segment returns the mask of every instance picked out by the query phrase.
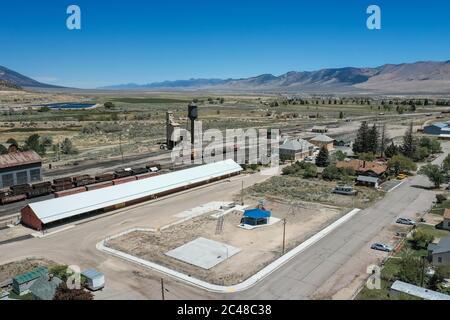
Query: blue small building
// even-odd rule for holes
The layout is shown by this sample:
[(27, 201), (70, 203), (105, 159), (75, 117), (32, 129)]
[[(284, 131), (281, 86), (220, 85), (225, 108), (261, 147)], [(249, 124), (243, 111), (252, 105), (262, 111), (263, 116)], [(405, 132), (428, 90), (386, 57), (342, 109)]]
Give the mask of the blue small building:
[(425, 126), (423, 130), (424, 133), (433, 135), (450, 134), (450, 127), (448, 123), (438, 122), (436, 123), (435, 123)]
[(241, 224), (245, 224), (255, 226), (268, 224), (269, 220), (271, 216), (271, 212), (267, 210), (265, 210), (258, 208), (254, 209), (245, 210), (243, 216), (241, 220)]

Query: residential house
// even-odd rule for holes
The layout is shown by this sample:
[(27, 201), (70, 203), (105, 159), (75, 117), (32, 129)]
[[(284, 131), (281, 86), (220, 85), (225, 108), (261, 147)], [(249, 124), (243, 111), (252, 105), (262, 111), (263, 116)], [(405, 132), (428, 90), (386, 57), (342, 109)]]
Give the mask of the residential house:
[(33, 270), (33, 271), (23, 274), (17, 276), (13, 278), (13, 280), (12, 287), (15, 294), (21, 295), (27, 293), (30, 288), (34, 282), (42, 276), (48, 274), (48, 269), (45, 267), (38, 267)]
[(314, 145), (303, 139), (286, 139), (279, 149), (280, 158), (284, 160), (300, 161), (309, 156), (312, 156), (314, 148)]
[(435, 266), (450, 266), (450, 237), (444, 237), (440, 239), (439, 243), (435, 244), (429, 244), (427, 249), (428, 251), (428, 256), (431, 263)]
[(390, 297), (396, 297), (402, 294), (405, 294), (426, 300), (450, 300), (450, 296), (439, 292), (434, 291), (421, 287), (397, 280), (391, 285), (390, 291)]
[(331, 138), (326, 135), (321, 134), (309, 140), (309, 142), (313, 144), (319, 148), (325, 147), (328, 151), (330, 151), (334, 149), (334, 142), (335, 140)]
[(370, 176), (380, 178), (382, 181), (387, 172), (388, 168), (386, 164), (377, 162), (372, 162), (363, 160), (355, 159), (345, 159), (347, 160), (337, 162), (336, 165), (337, 168), (349, 168), (354, 170), (356, 174), (363, 176)]

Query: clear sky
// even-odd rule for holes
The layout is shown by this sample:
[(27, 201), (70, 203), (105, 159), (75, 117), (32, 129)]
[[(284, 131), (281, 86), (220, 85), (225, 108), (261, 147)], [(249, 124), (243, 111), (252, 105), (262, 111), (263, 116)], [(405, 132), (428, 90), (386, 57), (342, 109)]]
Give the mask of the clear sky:
[[(277, 75), (293, 70), (313, 70), (330, 67), (359, 66), (376, 66), (388, 63), (414, 62), (420, 60), (450, 60), (450, 0), (337, 0), (333, 1), (249, 0), (140, 0), (114, 1), (88, 0), (20, 1), (2, 1), (0, 8), (0, 64), (43, 82), (86, 88), (131, 82), (144, 83), (157, 81), (196, 78), (237, 78), (269, 73)], [(382, 11), (382, 29), (374, 31), (366, 29), (366, 9), (371, 4), (378, 4)], [(71, 3), (81, 7), (81, 30), (70, 31), (66, 27), (66, 9)]]

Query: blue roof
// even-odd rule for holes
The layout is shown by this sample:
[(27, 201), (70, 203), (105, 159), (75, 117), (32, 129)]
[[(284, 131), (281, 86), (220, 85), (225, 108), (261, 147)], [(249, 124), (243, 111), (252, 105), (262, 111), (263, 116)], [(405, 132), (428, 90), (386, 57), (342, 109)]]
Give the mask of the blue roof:
[(245, 210), (244, 213), (244, 217), (248, 217), (256, 219), (261, 218), (268, 218), (271, 216), (271, 212), (266, 210), (258, 209), (260, 208), (256, 208), (254, 209)]
[(445, 128), (449, 126), (447, 123), (438, 122), (436, 123), (431, 124), (435, 126), (436, 126), (440, 128)]

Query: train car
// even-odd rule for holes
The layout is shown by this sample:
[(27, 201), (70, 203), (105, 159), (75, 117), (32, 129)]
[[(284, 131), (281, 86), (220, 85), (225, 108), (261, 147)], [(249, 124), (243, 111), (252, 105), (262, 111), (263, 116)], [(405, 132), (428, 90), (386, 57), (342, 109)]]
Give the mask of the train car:
[(0, 204), (4, 205), (25, 200), (28, 197), (24, 194), (19, 194), (21, 195), (11, 195), (3, 197), (0, 198)]
[(95, 176), (95, 181), (98, 182), (112, 181), (115, 178), (114, 173), (105, 173)]

